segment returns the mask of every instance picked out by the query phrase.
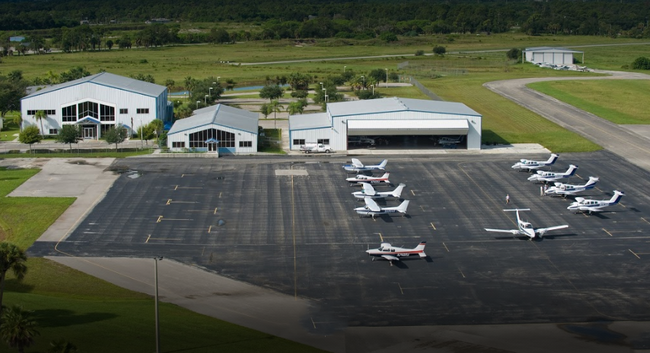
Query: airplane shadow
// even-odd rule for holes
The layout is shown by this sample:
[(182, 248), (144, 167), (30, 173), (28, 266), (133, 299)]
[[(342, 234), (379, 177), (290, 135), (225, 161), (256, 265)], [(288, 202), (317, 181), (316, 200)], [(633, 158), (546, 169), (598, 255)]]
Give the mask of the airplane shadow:
[(553, 239), (561, 237), (574, 236), (578, 234), (572, 233), (564, 233), (566, 234), (561, 234), (545, 235), (542, 237), (537, 237), (533, 239), (531, 239), (528, 237), (523, 235), (507, 236), (498, 237), (494, 237), (495, 240), (512, 240), (514, 239), (522, 241), (531, 241), (540, 242), (544, 240), (545, 239)]
[(541, 237), (540, 241), (546, 238), (551, 240), (556, 238), (567, 237), (575, 236), (578, 234), (574, 233), (564, 233), (566, 234), (561, 234), (545, 235), (542, 239)]

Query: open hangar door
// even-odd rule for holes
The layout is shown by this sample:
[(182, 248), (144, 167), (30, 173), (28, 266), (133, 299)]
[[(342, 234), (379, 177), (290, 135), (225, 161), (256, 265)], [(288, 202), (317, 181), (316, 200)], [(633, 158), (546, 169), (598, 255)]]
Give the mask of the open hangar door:
[(442, 119), (438, 120), (347, 120), (348, 149), (371, 147), (385, 149), (419, 149), (442, 148), (467, 148), (467, 135), (469, 130), (468, 121), (464, 119)]

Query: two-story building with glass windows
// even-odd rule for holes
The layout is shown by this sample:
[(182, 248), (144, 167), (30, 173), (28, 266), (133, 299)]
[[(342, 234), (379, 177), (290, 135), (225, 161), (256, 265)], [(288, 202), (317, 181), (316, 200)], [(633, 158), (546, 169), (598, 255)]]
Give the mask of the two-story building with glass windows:
[[(49, 86), (34, 92), (21, 99), (21, 110), (23, 121), (23, 128), (30, 125), (36, 125), (44, 135), (56, 135), (62, 126), (70, 124), (79, 126), (84, 139), (99, 139), (103, 133), (112, 127), (122, 125), (131, 131), (137, 131), (140, 126), (145, 126), (155, 119), (170, 123), (173, 115), (173, 107), (167, 99), (167, 87), (104, 72), (65, 83)], [(43, 111), (46, 115), (41, 120), (35, 118), (38, 111)]]

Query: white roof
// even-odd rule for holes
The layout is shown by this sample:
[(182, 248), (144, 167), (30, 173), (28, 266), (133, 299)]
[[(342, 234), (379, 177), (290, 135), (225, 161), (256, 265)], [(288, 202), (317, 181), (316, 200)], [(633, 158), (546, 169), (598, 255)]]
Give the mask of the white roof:
[(410, 111), (461, 115), (482, 116), (464, 104), (455, 102), (451, 102), (428, 100), (412, 99), (393, 97), (379, 99), (329, 103), (326, 108), (332, 117), (342, 116), (363, 115), (391, 112)]
[(175, 121), (168, 133), (169, 135), (202, 126), (211, 125), (218, 125), (257, 134), (258, 130), (258, 114), (242, 109), (236, 108), (221, 104), (216, 105), (203, 108), (194, 111), (193, 116)]
[(578, 51), (564, 48), (556, 47), (532, 47), (530, 48), (526, 48), (525, 51), (530, 52), (555, 52), (574, 53), (583, 53), (582, 51)]
[(351, 119), (347, 121), (349, 131), (350, 130), (360, 129), (367, 130), (404, 130), (423, 129), (425, 130), (468, 129), (468, 123), (466, 119), (452, 119), (430, 120), (417, 120), (413, 119), (405, 120), (353, 120)]
[(315, 114), (295, 115), (291, 115), (289, 118), (289, 130), (300, 130), (309, 129), (331, 127), (331, 121), (328, 113), (316, 113)]
[(23, 98), (30, 98), (69, 87), (86, 83), (91, 83), (105, 86), (150, 96), (157, 97), (161, 94), (166, 91), (167, 87), (159, 85), (126, 77), (113, 74), (106, 72), (88, 76), (75, 80), (55, 85), (49, 86), (33, 93)]

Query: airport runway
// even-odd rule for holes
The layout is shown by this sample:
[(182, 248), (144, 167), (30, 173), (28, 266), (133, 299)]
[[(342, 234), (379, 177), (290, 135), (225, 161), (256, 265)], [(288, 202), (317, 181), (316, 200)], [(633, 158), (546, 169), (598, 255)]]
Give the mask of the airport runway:
[[(621, 204), (600, 215), (575, 214), (565, 209), (571, 200), (539, 196), (539, 185), (526, 181), (528, 174), (509, 169), (516, 160), (502, 155), (448, 155), (390, 158), (388, 166), (393, 184), (407, 183), (404, 199), (412, 200), (407, 217), (359, 218), (352, 210), (362, 204), (349, 194), (358, 189), (347, 185), (342, 167), (346, 158), (228, 158), (209, 160), (128, 159), (116, 161), (111, 168), (122, 173), (109, 192), (68, 239), (58, 245), (58, 250), (73, 256), (146, 257), (157, 255), (205, 268), (218, 274), (317, 303), (311, 307), (304, 327), (316, 334), (331, 334), (350, 327), (548, 323), (610, 321), (646, 321), (650, 319), (647, 291), (650, 286), (650, 219), (647, 190), (650, 184), (648, 172), (608, 152), (563, 154), (553, 170), (564, 170), (571, 163), (579, 165), (578, 176), (570, 181), (578, 183), (592, 175), (601, 177), (598, 186), (583, 196), (606, 199), (617, 189), (627, 192)], [(523, 216), (537, 227), (567, 224), (571, 227), (548, 235), (541, 241), (530, 241), (505, 234), (487, 233), (484, 228), (515, 228), (514, 213), (502, 212), (505, 207), (531, 208)], [(373, 261), (365, 255), (366, 248), (377, 247), (382, 239), (398, 246), (414, 247), (419, 241), (427, 241), (428, 260), (412, 259), (391, 266), (385, 261)], [(30, 256), (58, 255), (52, 242), (37, 242), (29, 251)], [(650, 337), (637, 339), (639, 347), (650, 347)], [(374, 156), (365, 163), (380, 162), (381, 156)], [(505, 206), (505, 195), (510, 194), (511, 204)]]

